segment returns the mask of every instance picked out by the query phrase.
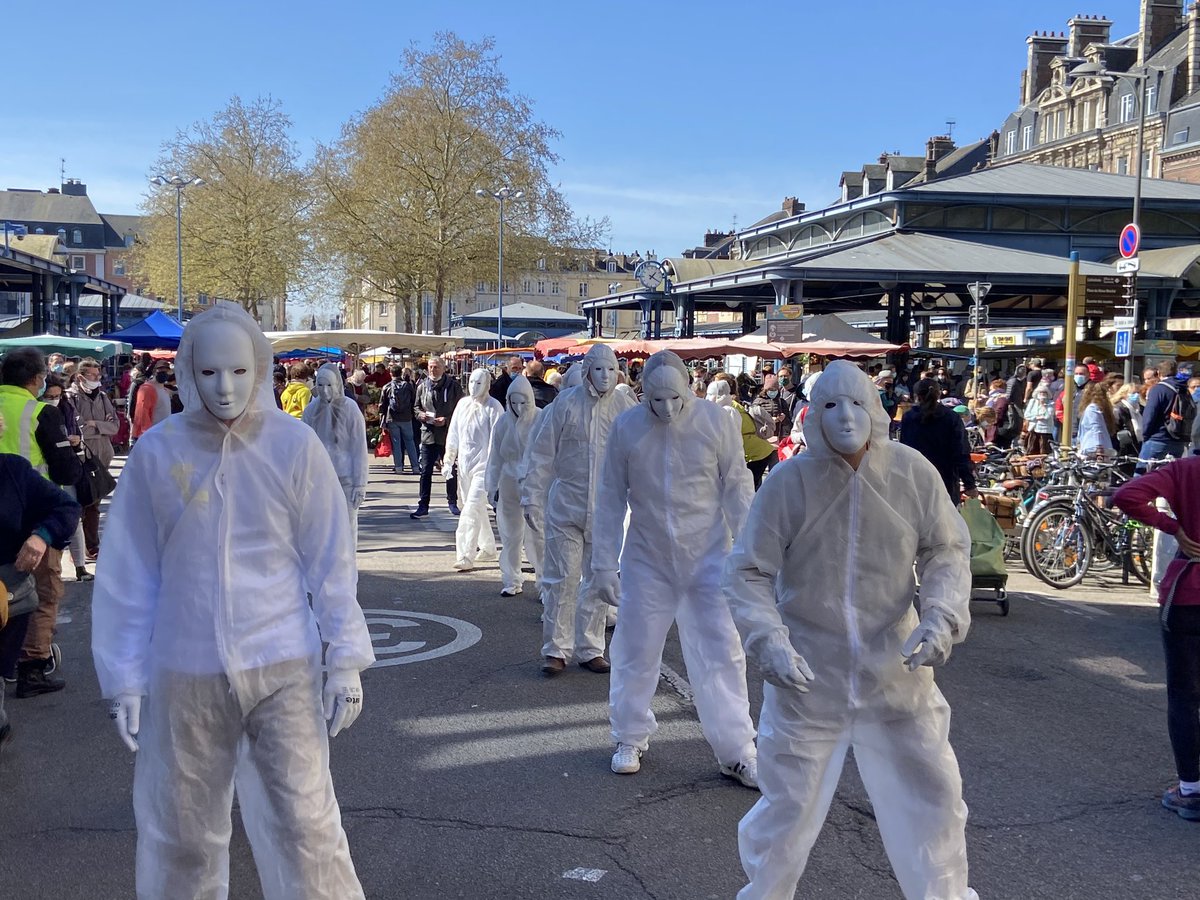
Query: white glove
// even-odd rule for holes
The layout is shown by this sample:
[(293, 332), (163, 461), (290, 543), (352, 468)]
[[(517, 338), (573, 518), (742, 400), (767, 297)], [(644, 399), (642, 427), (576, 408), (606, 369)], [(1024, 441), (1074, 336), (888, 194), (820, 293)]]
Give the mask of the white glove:
[(901, 651), (909, 671), (914, 671), (921, 666), (936, 666), (944, 664), (950, 657), (953, 644), (953, 633), (949, 622), (943, 615), (935, 611), (930, 611), (923, 616), (920, 622), (906, 641)]
[(448, 480), (453, 477), (454, 466), (457, 458), (457, 452), (452, 452), (448, 451), (443, 455), (442, 466), (442, 475), (444, 479)]
[(524, 519), (528, 528), (537, 533), (542, 532), (538, 522), (541, 517), (539, 510), (535, 507), (531, 506), (524, 506), (523, 511)]
[(332, 738), (353, 723), (362, 712), (363, 698), (360, 673), (353, 669), (331, 669), (327, 674), (323, 697), (324, 718), (331, 721), (329, 733)]
[(618, 572), (609, 570), (593, 570), (586, 586), (590, 596), (596, 597), (603, 602), (614, 607), (618, 607), (620, 602), (620, 581)]
[(773, 634), (763, 643), (755, 661), (762, 670), (766, 681), (779, 688), (790, 689), (803, 693), (809, 692), (808, 683), (814, 679), (814, 675), (804, 658), (796, 652), (789, 639), (781, 634)]
[(125, 693), (119, 695), (111, 702), (109, 716), (114, 722), (122, 740), (131, 751), (136, 752), (139, 748), (136, 737), (140, 730), (140, 715), (142, 700), (142, 695)]
[(362, 505), (365, 499), (365, 488), (356, 488), (352, 491), (350, 501), (351, 505), (357, 508)]

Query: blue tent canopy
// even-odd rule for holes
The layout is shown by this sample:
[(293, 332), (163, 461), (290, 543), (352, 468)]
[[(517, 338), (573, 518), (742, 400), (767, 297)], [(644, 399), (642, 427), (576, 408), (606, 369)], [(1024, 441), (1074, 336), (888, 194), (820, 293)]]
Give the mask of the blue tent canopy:
[(139, 322), (108, 335), (103, 335), (104, 339), (122, 341), (130, 344), (135, 349), (141, 350), (160, 349), (177, 349), (183, 332), (183, 327), (176, 319), (157, 309), (144, 319)]

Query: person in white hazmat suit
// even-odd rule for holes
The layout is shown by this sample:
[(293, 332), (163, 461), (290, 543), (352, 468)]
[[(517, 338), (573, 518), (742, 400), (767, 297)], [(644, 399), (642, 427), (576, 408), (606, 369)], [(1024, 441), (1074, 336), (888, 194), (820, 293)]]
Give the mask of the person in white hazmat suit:
[(637, 404), (628, 395), (614, 390), (617, 383), (617, 360), (611, 348), (603, 344), (593, 345), (579, 364), (583, 382), (561, 392), (552, 404), (545, 408), (523, 458), (520, 470), (521, 502), (527, 525), (535, 528), (544, 521), (543, 592), (543, 672), (550, 676), (561, 673), (572, 656), (589, 671), (606, 674), (610, 667), (604, 656), (605, 606), (591, 589), (580, 590), (581, 577), (590, 579), (592, 567), (592, 524), (596, 484), (611, 423), (621, 413)]
[(326, 363), (319, 368), (315, 377), (315, 388), (312, 399), (302, 412), (302, 420), (314, 430), (329, 454), (343, 491), (351, 525), (353, 545), (357, 548), (358, 528), (358, 511), (364, 499), (368, 480), (368, 455), (365, 421), (357, 402), (345, 395), (345, 386), (341, 371), (335, 365)]
[[(143, 900), (227, 897), (232, 805), (235, 777), (240, 808), (266, 900), (343, 900), (364, 897), (351, 859), (328, 767), (328, 737), (351, 725), (362, 709), (361, 671), (374, 662), (371, 639), (356, 597), (356, 568), (342, 489), (328, 454), (313, 430), (274, 406), (271, 346), (254, 320), (238, 305), (221, 303), (188, 322), (175, 361), (183, 410), (142, 435), (129, 457), (113, 499), (92, 599), (92, 649), (100, 686), (122, 739), (136, 754), (133, 795), (138, 834), (136, 865), (137, 896)], [(321, 642), (327, 643), (324, 692), (321, 683)]]
[(533, 387), (524, 375), (517, 375), (507, 389), (505, 410), (493, 431), (486, 471), (486, 490), (494, 505), (501, 543), (500, 566), (502, 585), (501, 595), (509, 598), (523, 592), (522, 550), (533, 565), (536, 583), (540, 584), (541, 564), (541, 549), (534, 529), (527, 529), (520, 502), (519, 469), (521, 461), (542, 411), (536, 407)]
[[(725, 568), (726, 594), (747, 651), (766, 677), (758, 740), (760, 799), (739, 825), (739, 848), (749, 883), (737, 896), (742, 900), (791, 900), (824, 821), (850, 747), (869, 796), (894, 873), (907, 900), (963, 900), (977, 897), (967, 884), (966, 815), (958, 764), (948, 739), (949, 709), (928, 667), (944, 663), (969, 628), (969, 534), (933, 466), (918, 453), (888, 439), (888, 423), (876, 389), (867, 376), (847, 361), (834, 361), (815, 385), (805, 429), (809, 449), (776, 467), (768, 490), (759, 491)], [(913, 562), (920, 582), (919, 615), (914, 609)]]
[[(657, 725), (650, 706), (658, 681), (664, 645), (672, 622), (676, 622), (703, 732), (717, 758), (721, 773), (749, 787), (757, 787), (755, 733), (749, 710), (745, 659), (734, 623), (719, 586), (732, 535), (739, 533), (754, 496), (752, 476), (745, 464), (740, 430), (723, 410), (693, 396), (684, 362), (670, 350), (652, 354), (644, 369), (641, 406), (617, 416), (610, 432), (597, 492), (593, 539), (593, 584), (602, 599), (621, 609), (612, 641), (609, 709), (613, 740), (618, 744), (610, 768), (621, 775), (636, 772)], [(628, 534), (622, 545), (627, 506), (630, 511)]]
[(504, 409), (499, 402), (490, 396), (491, 376), (487, 369), (479, 368), (472, 372), (469, 381), (469, 394), (458, 401), (450, 422), (442, 468), (448, 478), (456, 462), (458, 466), (458, 489), (460, 513), (456, 531), (456, 570), (467, 571), (473, 568), (477, 560), (496, 560), (496, 544), (487, 509), (486, 472), (493, 430), (504, 414)]
[(740, 434), (741, 416), (733, 406), (733, 398), (729, 384), (724, 379), (716, 379), (707, 386), (705, 399), (726, 411), (727, 416), (737, 425)]

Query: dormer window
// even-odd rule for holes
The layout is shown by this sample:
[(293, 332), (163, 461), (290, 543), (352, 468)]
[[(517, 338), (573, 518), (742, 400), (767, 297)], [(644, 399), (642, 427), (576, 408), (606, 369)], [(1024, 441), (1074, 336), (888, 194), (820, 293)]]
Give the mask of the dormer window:
[(75, 244), (82, 244), (83, 241), (82, 232), (80, 229), (74, 229), (72, 232), (72, 242)]

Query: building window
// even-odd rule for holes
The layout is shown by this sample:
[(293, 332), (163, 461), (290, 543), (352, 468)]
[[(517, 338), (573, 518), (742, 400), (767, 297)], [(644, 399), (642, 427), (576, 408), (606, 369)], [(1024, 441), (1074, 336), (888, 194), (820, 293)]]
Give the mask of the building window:
[(74, 229), (72, 232), (72, 242), (75, 244), (82, 244), (83, 242), (82, 231), (79, 229)]
[(546, 293), (546, 285), (545, 281), (539, 280), (537, 283), (537, 293), (542, 294)]
[(1148, 114), (1155, 113), (1158, 111), (1158, 86), (1155, 84), (1150, 84), (1146, 89), (1146, 108)]
[(437, 324), (432, 322), (433, 314), (433, 299), (425, 299), (423, 302), (423, 319), (424, 317), (426, 327), (435, 327)]
[(477, 293), (487, 293), (487, 283), (481, 280), (477, 282), (476, 289)]
[(606, 272), (611, 273), (616, 273), (617, 269), (617, 265), (615, 260), (608, 260), (606, 263)]
[(113, 276), (122, 277), (126, 275), (126, 268), (124, 258), (116, 258), (113, 262)]
[(551, 308), (555, 311), (560, 311), (560, 307), (559, 304), (552, 304)]
[(522, 293), (526, 294), (531, 293), (532, 287), (532, 282), (528, 280), (524, 280), (522, 284)]
[(536, 265), (538, 270), (542, 271), (546, 270), (546, 258), (539, 258)]
[(556, 295), (561, 293), (561, 284), (556, 280), (551, 282), (551, 293)]
[(1005, 136), (1005, 147), (1004, 151), (1005, 155), (1013, 155), (1016, 151), (1016, 143), (1017, 133), (1015, 129), (1007, 132)]
[(384, 302), (377, 302), (377, 317), (387, 317), (388, 313), (388, 305)]
[(71, 258), (71, 262), (70, 267), (81, 272), (86, 270), (86, 258), (81, 255), (73, 255)]
[(127, 233), (124, 237), (124, 246), (127, 248), (131, 248), (134, 243), (134, 235), (131, 233)]
[(1126, 157), (1122, 157), (1117, 160), (1117, 174), (1124, 175), (1128, 173), (1128, 161)]
[(1031, 148), (1033, 144), (1034, 125), (1027, 125), (1022, 128), (1021, 150), (1027, 150)]
[(1172, 144), (1175, 145), (1183, 144), (1188, 141), (1190, 133), (1190, 128), (1185, 128), (1172, 134)]
[(578, 296), (581, 298), (587, 298), (589, 295), (587, 282), (580, 282), (578, 288)]
[(1134, 118), (1134, 107), (1135, 99), (1133, 94), (1125, 94), (1120, 98), (1119, 119), (1119, 123), (1126, 123), (1130, 121)]

